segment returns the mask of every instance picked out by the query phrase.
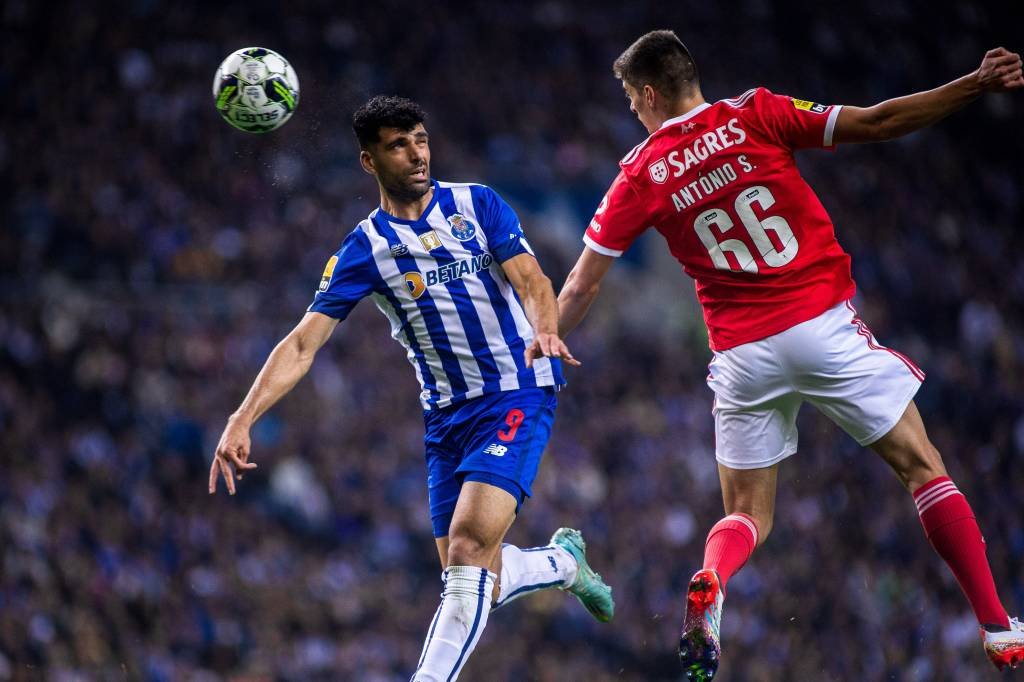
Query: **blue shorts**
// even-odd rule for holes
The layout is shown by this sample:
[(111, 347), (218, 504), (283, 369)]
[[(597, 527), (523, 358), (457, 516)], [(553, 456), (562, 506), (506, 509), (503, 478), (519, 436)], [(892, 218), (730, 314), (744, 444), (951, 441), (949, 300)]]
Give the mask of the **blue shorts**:
[(463, 481), (474, 481), (493, 485), (509, 492), (517, 501), (517, 514), (525, 496), (530, 496), (532, 483), (551, 433), (557, 401), (554, 387), (543, 387), (493, 393), (442, 409), (424, 412), (425, 430), (425, 453), (428, 476), (428, 492), (434, 537), (447, 536)]

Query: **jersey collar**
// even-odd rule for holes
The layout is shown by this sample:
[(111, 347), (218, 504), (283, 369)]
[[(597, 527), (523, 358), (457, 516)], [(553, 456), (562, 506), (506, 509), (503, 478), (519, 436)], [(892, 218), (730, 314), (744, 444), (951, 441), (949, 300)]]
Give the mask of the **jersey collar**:
[(711, 106), (709, 102), (704, 102), (685, 113), (679, 116), (667, 120), (661, 125), (659, 129), (663, 129), (669, 126), (681, 123), (698, 114)]

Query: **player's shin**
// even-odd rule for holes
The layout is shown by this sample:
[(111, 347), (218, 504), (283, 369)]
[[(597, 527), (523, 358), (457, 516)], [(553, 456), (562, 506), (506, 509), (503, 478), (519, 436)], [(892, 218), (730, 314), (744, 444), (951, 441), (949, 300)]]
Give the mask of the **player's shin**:
[(555, 545), (522, 549), (510, 544), (503, 544), (501, 554), (501, 568), (500, 593), (496, 602), (492, 604), (492, 610), (500, 607), (523, 596), (545, 589), (556, 588), (571, 585), (576, 576), (577, 564), (567, 551)]
[(718, 574), (722, 590), (725, 591), (728, 580), (745, 564), (758, 544), (758, 529), (753, 519), (745, 514), (732, 514), (720, 520), (711, 528), (706, 541), (703, 568), (715, 570)]
[(441, 604), (428, 631), (426, 640), (418, 667), (412, 678), (412, 682), (444, 682), (455, 680), (475, 647), (487, 623), (490, 601), (496, 576), (484, 568), (472, 566), (451, 566), (445, 571), (444, 586)]
[(986, 554), (985, 543), (970, 505), (954, 483), (947, 477), (943, 476), (930, 481), (916, 490), (913, 494), (922, 525), (930, 542), (935, 550), (949, 566), (973, 608), (980, 625), (1009, 628), (1009, 620), (998, 596)]

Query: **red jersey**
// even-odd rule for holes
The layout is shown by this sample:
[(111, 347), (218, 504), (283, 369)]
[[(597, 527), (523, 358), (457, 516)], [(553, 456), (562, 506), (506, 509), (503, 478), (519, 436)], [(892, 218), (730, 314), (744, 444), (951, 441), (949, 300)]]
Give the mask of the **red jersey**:
[(759, 87), (733, 99), (702, 105), (666, 123), (619, 162), (621, 169), (601, 203), (583, 238), (587, 246), (600, 253), (618, 257), (651, 225), (665, 237), (670, 250), (695, 282), (713, 350), (722, 350), (770, 336), (815, 317), (855, 293), (848, 256), (836, 241), (832, 222), (814, 192), (801, 177), (794, 160), (793, 150), (812, 147), (833, 149), (832, 134), (841, 106), (828, 106), (778, 95)]

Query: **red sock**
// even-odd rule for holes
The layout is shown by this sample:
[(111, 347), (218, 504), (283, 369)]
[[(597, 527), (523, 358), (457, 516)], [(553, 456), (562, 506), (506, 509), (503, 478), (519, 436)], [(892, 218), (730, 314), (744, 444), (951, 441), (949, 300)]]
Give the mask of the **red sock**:
[(703, 569), (715, 569), (719, 576), (723, 593), (729, 579), (746, 563), (757, 545), (758, 533), (756, 525), (751, 517), (745, 514), (732, 514), (718, 521), (711, 529), (706, 542)]
[(980, 624), (1008, 626), (1008, 616), (999, 599), (985, 552), (985, 544), (971, 507), (950, 478), (943, 476), (930, 481), (913, 493), (923, 527), (932, 546), (949, 566), (970, 603)]

